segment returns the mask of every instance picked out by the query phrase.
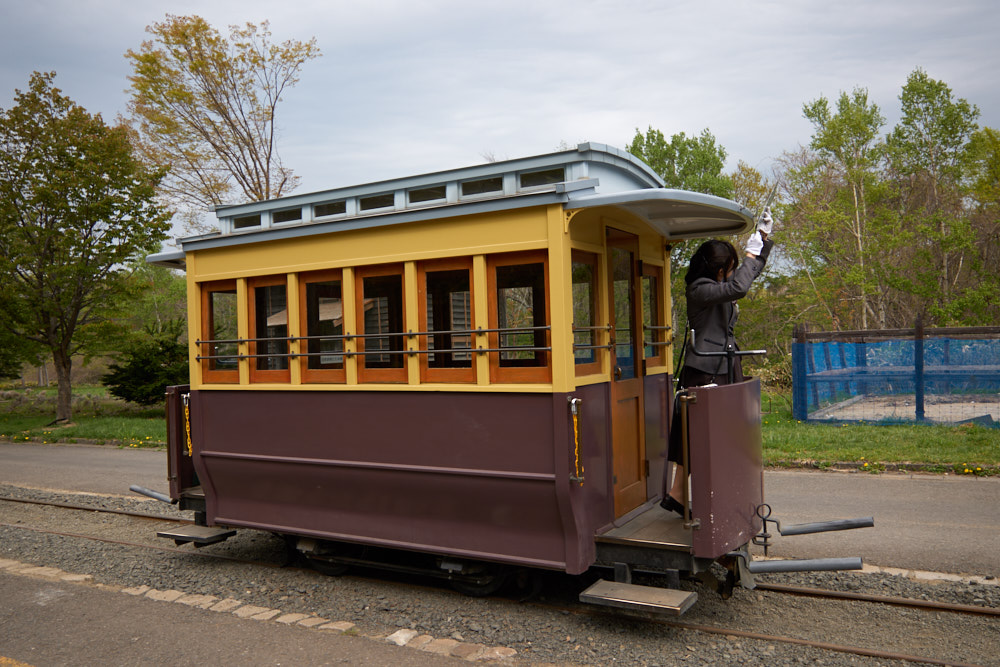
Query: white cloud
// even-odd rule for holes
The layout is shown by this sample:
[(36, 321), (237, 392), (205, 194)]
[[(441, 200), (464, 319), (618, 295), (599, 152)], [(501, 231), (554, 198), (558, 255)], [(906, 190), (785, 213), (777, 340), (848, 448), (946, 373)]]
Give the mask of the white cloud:
[(223, 32), (229, 24), (270, 20), (275, 40), (316, 38), (325, 56), (306, 65), (299, 85), (287, 93), (280, 114), (283, 160), (303, 178), (303, 192), (477, 163), (488, 152), (504, 158), (530, 155), (585, 140), (624, 146), (638, 130), (652, 126), (668, 134), (696, 134), (706, 127), (729, 152), (732, 165), (741, 159), (764, 170), (779, 153), (808, 143), (812, 128), (801, 114), (803, 104), (822, 95), (833, 98), (856, 87), (866, 87), (891, 124), (898, 118), (898, 94), (908, 75), (918, 66), (982, 109), (981, 124), (1000, 128), (999, 48), (1000, 6), (991, 0), (905, 0), (817, 2), (710, 0), (697, 3), (656, 0), (512, 0), (499, 4), (444, 0), (302, 1), (277, 4), (252, 0), (130, 2), (122, 0), (0, 0), (0, 106), (9, 106), (15, 88), (25, 88), (32, 70), (57, 70), (57, 84), (77, 102), (109, 119), (125, 111), (128, 64), (123, 54), (146, 38), (145, 26), (169, 14), (199, 14)]

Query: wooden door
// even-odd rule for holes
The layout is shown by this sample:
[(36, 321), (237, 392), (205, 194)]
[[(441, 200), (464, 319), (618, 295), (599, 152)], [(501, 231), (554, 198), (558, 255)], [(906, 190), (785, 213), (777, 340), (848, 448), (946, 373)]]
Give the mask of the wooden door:
[(646, 499), (646, 478), (643, 429), (643, 383), (641, 357), (641, 329), (637, 326), (641, 321), (637, 296), (638, 274), (638, 238), (634, 235), (609, 228), (607, 232), (607, 253), (609, 308), (613, 330), (611, 396), (613, 492), (616, 518), (623, 515), (642, 504)]

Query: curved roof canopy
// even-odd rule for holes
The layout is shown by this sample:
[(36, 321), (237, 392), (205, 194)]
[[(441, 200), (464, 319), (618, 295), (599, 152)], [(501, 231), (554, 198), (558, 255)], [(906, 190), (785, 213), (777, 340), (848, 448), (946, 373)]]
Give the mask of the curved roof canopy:
[(645, 221), (668, 241), (745, 233), (753, 228), (754, 219), (750, 211), (732, 201), (710, 195), (675, 189), (656, 188), (582, 197), (572, 200), (565, 205), (566, 210), (572, 210), (599, 207), (613, 207), (624, 210)]

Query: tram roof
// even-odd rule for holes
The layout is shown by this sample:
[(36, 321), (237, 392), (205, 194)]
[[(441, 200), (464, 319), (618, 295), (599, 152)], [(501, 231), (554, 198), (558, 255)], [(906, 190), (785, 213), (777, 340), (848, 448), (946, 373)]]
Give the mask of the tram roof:
[(162, 252), (146, 257), (149, 263), (183, 269), (185, 254), (190, 251), (399, 224), (558, 203), (568, 211), (608, 206), (623, 210), (647, 222), (668, 241), (742, 233), (751, 230), (754, 218), (749, 210), (729, 200), (699, 193), (665, 188), (663, 180), (646, 164), (628, 152), (602, 144), (582, 143), (577, 148), (546, 154), (263, 201), (218, 207), (219, 232), (179, 239), (181, 250)]

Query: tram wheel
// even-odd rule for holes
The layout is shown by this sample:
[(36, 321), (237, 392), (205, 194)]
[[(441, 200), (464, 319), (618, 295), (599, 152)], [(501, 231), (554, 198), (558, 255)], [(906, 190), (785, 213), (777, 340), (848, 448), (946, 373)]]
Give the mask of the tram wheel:
[(489, 565), (483, 567), (479, 572), (466, 578), (456, 578), (450, 580), (450, 584), (455, 590), (471, 597), (484, 597), (497, 592), (507, 582), (510, 572), (507, 568), (497, 565)]
[(307, 557), (306, 560), (313, 569), (322, 574), (328, 576), (340, 576), (344, 574), (350, 569), (349, 565), (334, 562), (314, 557)]

